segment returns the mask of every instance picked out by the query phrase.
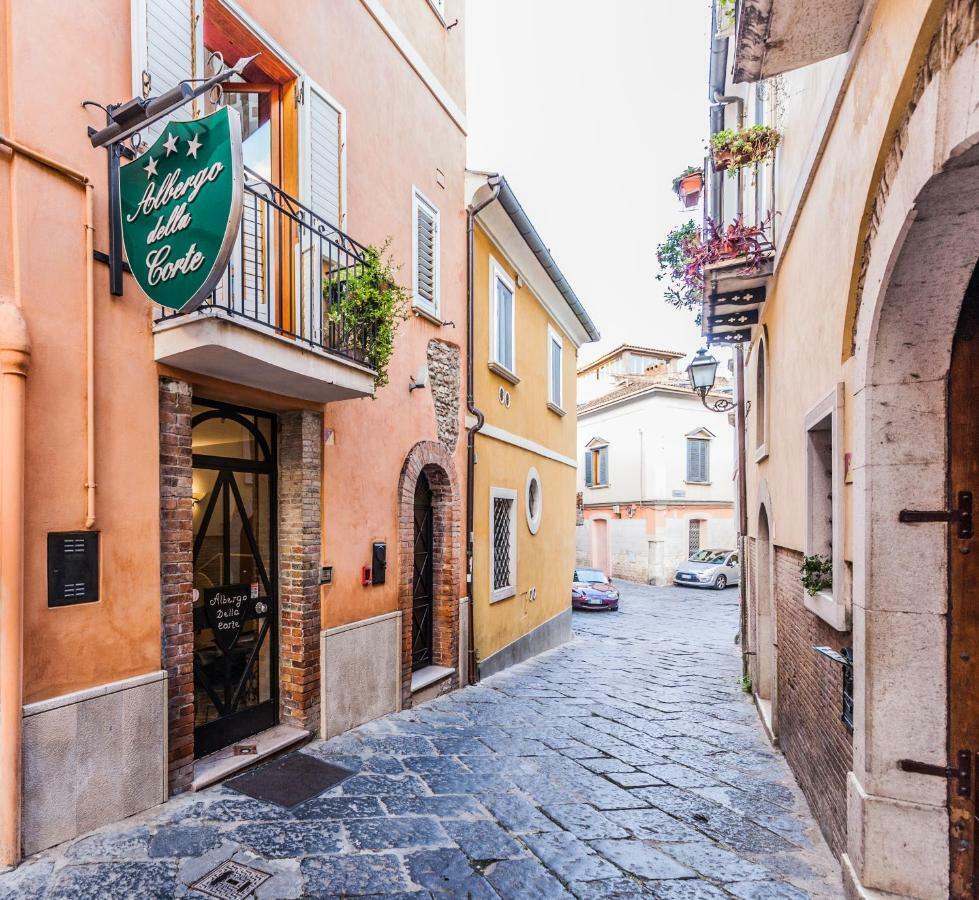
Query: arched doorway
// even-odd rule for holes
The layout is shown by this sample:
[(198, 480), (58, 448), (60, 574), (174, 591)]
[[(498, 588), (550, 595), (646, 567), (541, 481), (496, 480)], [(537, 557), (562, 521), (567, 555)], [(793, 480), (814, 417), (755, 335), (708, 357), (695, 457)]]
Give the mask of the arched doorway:
[(887, 162), (887, 178), (875, 189), (873, 228), (866, 233), (854, 338), (853, 420), (855, 429), (853, 632), (854, 759), (849, 788), (848, 850), (843, 869), (862, 888), (918, 897), (973, 896), (963, 873), (974, 868), (973, 846), (956, 832), (957, 813), (948, 801), (958, 784), (902, 766), (901, 760), (924, 762), (941, 768), (956, 761), (955, 745), (956, 666), (949, 651), (951, 559), (961, 562), (953, 524), (900, 522), (902, 510), (949, 510), (958, 504), (948, 484), (957, 451), (949, 452), (949, 425), (963, 401), (949, 398), (952, 353), (963, 303), (979, 257), (979, 204), (976, 193), (979, 147), (971, 91), (961, 87), (974, 78), (974, 49), (950, 40), (944, 24), (935, 40), (949, 51), (925, 68)]
[(433, 528), (433, 493), (426, 474), (422, 472), (418, 478), (414, 492), (412, 607), (411, 625), (412, 633), (412, 672), (432, 665), (433, 654), (434, 586), (433, 579), (434, 563)]
[(769, 726), (774, 733), (773, 708), (775, 667), (775, 635), (772, 588), (772, 550), (770, 524), (767, 509), (763, 504), (759, 509), (754, 580), (756, 612), (756, 671), (754, 689), (757, 699)]
[(418, 682), (427, 682), (424, 670), (436, 667), (445, 671), (438, 673), (441, 690), (450, 690), (459, 685), (460, 650), (459, 643), (459, 599), (465, 592), (461, 562), (463, 555), (460, 491), (457, 482), (455, 457), (443, 444), (424, 440), (413, 447), (403, 463), (399, 483), (399, 603), (402, 616), (401, 692), (403, 708), (411, 707), (413, 700), (412, 675), (419, 672)]

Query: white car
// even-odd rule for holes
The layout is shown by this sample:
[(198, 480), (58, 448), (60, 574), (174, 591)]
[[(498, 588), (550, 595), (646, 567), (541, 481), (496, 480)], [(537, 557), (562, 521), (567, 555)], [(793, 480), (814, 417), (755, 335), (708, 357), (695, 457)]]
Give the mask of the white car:
[(674, 577), (674, 584), (684, 586), (694, 586), (711, 587), (720, 591), (740, 582), (741, 570), (738, 552), (733, 550), (715, 549), (704, 549), (699, 551), (679, 566)]

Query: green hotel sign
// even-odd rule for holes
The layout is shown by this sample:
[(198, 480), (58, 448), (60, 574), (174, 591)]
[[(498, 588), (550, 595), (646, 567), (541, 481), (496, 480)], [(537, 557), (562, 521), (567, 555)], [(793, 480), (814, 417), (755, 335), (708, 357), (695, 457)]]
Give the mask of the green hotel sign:
[(208, 116), (194, 121), (170, 122), (150, 149), (119, 171), (123, 240), (132, 275), (151, 301), (171, 309), (186, 312), (195, 309), (208, 297), (223, 274), (236, 238), (242, 213), (243, 170), (240, 120), (237, 112), (225, 107)]

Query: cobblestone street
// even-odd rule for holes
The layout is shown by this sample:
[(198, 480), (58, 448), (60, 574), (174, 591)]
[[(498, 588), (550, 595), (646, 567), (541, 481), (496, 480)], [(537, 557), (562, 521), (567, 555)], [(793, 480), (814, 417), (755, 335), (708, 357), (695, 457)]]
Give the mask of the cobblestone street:
[(530, 898), (536, 897), (781, 898), (842, 896), (839, 873), (782, 758), (768, 745), (749, 699), (739, 690), (740, 661), (733, 640), (737, 624), (737, 593), (654, 588), (622, 583), (622, 613), (575, 614), (575, 639), (568, 645), (420, 708), (390, 716), (325, 743), (314, 743), (301, 750), (358, 772), (335, 789), (288, 811), (220, 787), (178, 798), (147, 813), (39, 855), (0, 879), (0, 897), (200, 897), (188, 885), (231, 857), (272, 874), (257, 896), (278, 898), (377, 895)]

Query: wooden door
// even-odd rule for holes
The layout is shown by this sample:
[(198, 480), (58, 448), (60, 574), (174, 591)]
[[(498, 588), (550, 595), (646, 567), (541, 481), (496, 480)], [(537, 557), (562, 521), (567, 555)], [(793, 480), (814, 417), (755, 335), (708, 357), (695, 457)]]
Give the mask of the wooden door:
[[(950, 896), (956, 900), (975, 897), (979, 892), (976, 846), (977, 830), (974, 758), (979, 746), (979, 557), (979, 540), (961, 537), (959, 523), (953, 521), (949, 526), (950, 615), (949, 676), (949, 767), (958, 768), (964, 764), (971, 777), (949, 779), (950, 839)], [(949, 382), (949, 439), (950, 457), (949, 502), (953, 510), (959, 507), (962, 491), (979, 495), (979, 367), (979, 285), (975, 274), (967, 292), (954, 342)], [(968, 761), (959, 755), (964, 752), (972, 754)]]
[(595, 519), (593, 522), (593, 566), (608, 575), (612, 575), (609, 568), (608, 539), (608, 522), (604, 519)]

